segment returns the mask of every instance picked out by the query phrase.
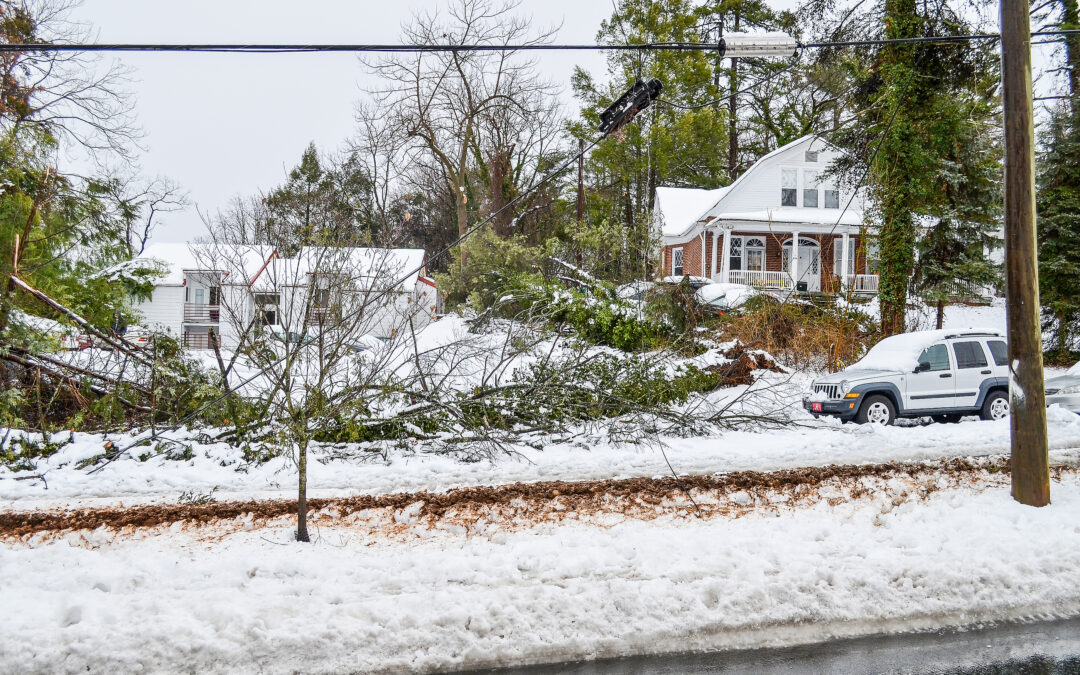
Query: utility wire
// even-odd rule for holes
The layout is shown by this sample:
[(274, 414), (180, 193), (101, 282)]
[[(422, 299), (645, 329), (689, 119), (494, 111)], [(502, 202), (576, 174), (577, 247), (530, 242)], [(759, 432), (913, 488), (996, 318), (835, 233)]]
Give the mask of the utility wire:
[[(508, 44), (504, 45), (435, 43), (431, 44), (312, 44), (284, 43), (274, 44), (220, 43), (159, 44), (147, 43), (14, 43), (0, 44), (0, 53), (45, 52), (140, 52), (241, 53), (262, 54), (271, 53), (434, 53), (552, 51), (598, 51), (602, 52), (651, 51), (691, 51), (712, 52), (718, 49), (718, 43), (692, 42), (651, 42), (638, 44), (601, 45), (593, 44)], [(951, 43), (1000, 39), (1000, 34), (992, 33), (963, 35), (798, 43), (795, 49), (810, 49), (928, 43)], [(1031, 37), (1048, 37), (1080, 34), (1080, 28), (1031, 32)]]

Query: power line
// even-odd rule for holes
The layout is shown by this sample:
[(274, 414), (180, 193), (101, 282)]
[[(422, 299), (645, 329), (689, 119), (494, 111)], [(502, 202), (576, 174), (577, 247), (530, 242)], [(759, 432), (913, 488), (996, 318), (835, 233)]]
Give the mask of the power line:
[[(638, 44), (601, 45), (593, 44), (508, 44), (502, 45), (480, 44), (317, 44), (289, 43), (267, 44), (235, 43), (189, 43), (185, 44), (119, 43), (78, 44), (74, 43), (32, 43), (0, 44), (0, 53), (47, 52), (148, 52), (281, 54), (298, 53), (447, 53), (472, 52), (575, 51), (624, 52), (643, 51), (688, 51), (711, 52), (718, 50), (719, 44), (696, 42), (653, 42)], [(957, 43), (962, 42), (1000, 40), (1000, 34), (992, 33), (966, 35), (814, 42), (797, 44), (797, 49), (815, 49), (847, 47), (881, 46), (893, 44)], [(1066, 36), (1080, 34), (1080, 29), (1060, 29), (1030, 33), (1032, 37)]]

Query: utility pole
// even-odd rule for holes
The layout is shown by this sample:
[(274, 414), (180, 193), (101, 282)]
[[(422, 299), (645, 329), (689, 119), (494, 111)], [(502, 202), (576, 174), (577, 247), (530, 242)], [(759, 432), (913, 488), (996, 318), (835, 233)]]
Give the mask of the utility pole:
[(1044, 506), (1050, 503), (1047, 430), (1042, 355), (1035, 221), (1034, 140), (1029, 11), (1028, 0), (1000, 0), (1005, 157), (1005, 182), (1004, 205), (1008, 346), (1010, 365), (1011, 475), (1013, 499), (1027, 505)]

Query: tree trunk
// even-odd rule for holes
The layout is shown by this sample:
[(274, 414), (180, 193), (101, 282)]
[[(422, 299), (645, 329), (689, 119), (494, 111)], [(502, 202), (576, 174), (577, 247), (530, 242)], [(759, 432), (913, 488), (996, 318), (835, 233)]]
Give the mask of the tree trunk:
[(729, 80), (729, 91), (731, 95), (728, 100), (729, 130), (728, 167), (730, 180), (734, 181), (738, 176), (738, 159), (739, 145), (737, 129), (737, 97), (735, 93), (738, 87), (738, 58), (732, 58)]
[(1068, 343), (1068, 327), (1067, 316), (1065, 312), (1059, 312), (1057, 316), (1058, 323), (1057, 336), (1057, 345), (1058, 359), (1061, 359), (1066, 352)]
[(297, 523), (296, 540), (302, 542), (310, 542), (306, 521), (307, 503), (306, 497), (307, 479), (306, 471), (307, 467), (307, 450), (308, 442), (306, 440), (299, 444), (298, 469), (298, 480)]
[(936, 328), (940, 330), (943, 326), (944, 310), (944, 301), (940, 299), (937, 301), (936, 312)]
[[(465, 198), (464, 187), (459, 185), (455, 185), (453, 190), (454, 194), (456, 215), (458, 227), (458, 237), (463, 236), (468, 228), (468, 216), (467, 205)], [(461, 269), (463, 274), (467, 264), (468, 258), (465, 246), (459, 247)]]

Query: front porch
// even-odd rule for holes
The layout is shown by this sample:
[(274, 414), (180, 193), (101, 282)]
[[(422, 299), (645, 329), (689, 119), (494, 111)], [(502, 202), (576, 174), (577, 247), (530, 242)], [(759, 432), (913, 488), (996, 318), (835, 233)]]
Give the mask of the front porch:
[[(740, 270), (729, 270), (725, 273), (721, 271), (712, 275), (711, 279), (716, 282), (745, 284), (761, 290), (791, 291), (796, 286), (789, 271)], [(878, 292), (879, 277), (875, 274), (855, 274), (832, 277), (824, 282), (821, 290), (840, 294), (850, 292), (859, 295), (872, 295)], [(805, 287), (799, 287), (799, 291), (811, 290), (804, 280)]]

